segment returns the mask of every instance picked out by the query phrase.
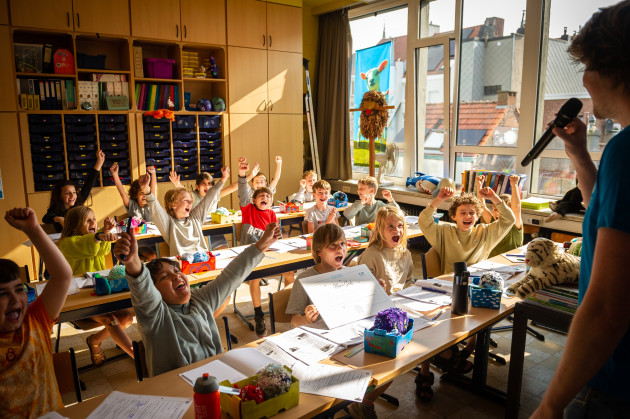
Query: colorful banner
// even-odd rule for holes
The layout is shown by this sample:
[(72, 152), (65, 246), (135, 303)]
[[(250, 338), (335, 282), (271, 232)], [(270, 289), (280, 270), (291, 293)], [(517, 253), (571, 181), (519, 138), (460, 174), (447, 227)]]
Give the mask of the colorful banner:
[[(390, 70), (392, 49), (392, 43), (391, 41), (368, 48), (356, 51), (355, 75), (354, 84), (354, 109), (359, 107), (364, 93), (369, 90), (375, 90), (383, 92), (388, 99), (389, 90)], [(351, 136), (354, 146), (354, 165), (359, 166), (368, 166), (369, 162), (369, 140), (365, 138), (361, 135), (359, 127), (360, 112), (352, 112), (354, 131)], [(387, 126), (382, 135), (376, 139), (375, 152), (384, 152), (386, 147)]]

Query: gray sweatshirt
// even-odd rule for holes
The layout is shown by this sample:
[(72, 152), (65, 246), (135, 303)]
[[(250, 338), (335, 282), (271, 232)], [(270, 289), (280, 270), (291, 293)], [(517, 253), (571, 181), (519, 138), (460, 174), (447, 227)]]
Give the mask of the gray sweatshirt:
[(150, 193), (146, 195), (147, 202), (151, 210), (153, 221), (163, 237), (164, 241), (168, 244), (172, 256), (209, 250), (206, 240), (204, 238), (202, 229), (205, 219), (210, 207), (215, 203), (223, 186), (223, 182), (220, 179), (207, 193), (200, 203), (191, 210), (189, 216), (181, 220), (170, 216), (161, 205), (154, 195)]
[(305, 188), (304, 187), (300, 187), (298, 191), (289, 197), (289, 202), (296, 200), (303, 203), (307, 202), (311, 202), (315, 201), (313, 192), (307, 192)]
[(190, 301), (183, 305), (169, 305), (163, 301), (161, 295), (153, 283), (148, 269), (144, 268), (138, 278), (127, 275), (133, 305), (141, 334), (145, 344), (147, 365), (150, 377), (161, 374), (210, 357), (222, 352), (221, 341), (213, 313), (231, 294), (260, 262), (264, 256), (253, 244), (233, 260), (216, 279), (201, 287), (192, 290)]
[(393, 200), (390, 204), (377, 200), (376, 199), (374, 205), (366, 205), (362, 204), (360, 200), (356, 200), (353, 204), (344, 211), (343, 215), (349, 220), (356, 216), (355, 221), (355, 225), (360, 225), (375, 222), (377, 212), (381, 208), (387, 205), (393, 205), (399, 207), (397, 203)]

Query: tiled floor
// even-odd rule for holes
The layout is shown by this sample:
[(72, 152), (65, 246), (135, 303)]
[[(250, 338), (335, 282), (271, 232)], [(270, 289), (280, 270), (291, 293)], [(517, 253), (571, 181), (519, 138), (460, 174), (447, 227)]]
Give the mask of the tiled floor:
[[(401, 405), (397, 408), (380, 400), (376, 404), (376, 411), (379, 418), (419, 417), (434, 418), (503, 418), (505, 408), (448, 383), (440, 383), (438, 379), (439, 375), (436, 370), (436, 382), (433, 387), (435, 395), (432, 401), (428, 403), (418, 402), (415, 396), (414, 373), (408, 373), (395, 380), (387, 393), (398, 398)], [(566, 339), (565, 335), (537, 328), (546, 337), (545, 342), (541, 342), (528, 335), (524, 368), (523, 388), (521, 396), (521, 417), (527, 417), (538, 406), (559, 362)], [(133, 361), (127, 357), (117, 360), (106, 362), (102, 367), (89, 369), (79, 374), (81, 379), (88, 388), (83, 392), (84, 400), (114, 390), (136, 381)], [(508, 361), (507, 366), (490, 363), (488, 373), (488, 384), (505, 391), (507, 386), (511, 332), (505, 331), (491, 334), (499, 346), (492, 351), (501, 355)], [(67, 325), (63, 325), (60, 351), (71, 347), (75, 349), (79, 367), (90, 365), (90, 359), (85, 340), (92, 332), (78, 331)], [(228, 316), (231, 333), (238, 337), (240, 344), (255, 340), (256, 336), (242, 322), (233, 312), (231, 304), (224, 314)], [(237, 302), (240, 310), (251, 313), (252, 309), (247, 285), (242, 285), (238, 291)], [(103, 347), (107, 355), (112, 356), (121, 352), (109, 338), (103, 342)], [(277, 289), (277, 278), (272, 278), (267, 287), (262, 287), (263, 297)], [(126, 330), (133, 340), (140, 340), (140, 335), (135, 322)], [(288, 325), (279, 325), (277, 331), (281, 332), (288, 329)], [(219, 325), (221, 336), (224, 336), (223, 324), (220, 320)], [(421, 271), (414, 272), (414, 277), (421, 277)], [(67, 400), (75, 400), (71, 394)], [(420, 258), (414, 254), (414, 261)]]

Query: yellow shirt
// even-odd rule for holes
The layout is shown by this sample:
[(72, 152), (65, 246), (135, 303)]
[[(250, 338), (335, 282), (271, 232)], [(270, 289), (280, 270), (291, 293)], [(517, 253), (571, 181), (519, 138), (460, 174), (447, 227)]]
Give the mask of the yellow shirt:
[(36, 418), (50, 411), (59, 409), (64, 407), (57, 385), (52, 358), (52, 344), (50, 338), (55, 321), (50, 319), (39, 297), (28, 307), (22, 326), (17, 331), (10, 333), (0, 333), (0, 418)]
[(428, 206), (419, 214), (418, 223), (424, 235), (432, 247), (436, 249), (440, 256), (442, 274), (452, 272), (454, 263), (463, 261), (470, 265), (486, 259), (492, 250), (508, 232), (515, 221), (513, 213), (503, 201), (497, 205), (499, 212), (499, 220), (490, 224), (478, 224), (467, 232), (460, 231), (454, 223), (435, 223), (433, 216), (434, 208)]
[(59, 248), (71, 266), (74, 275), (82, 275), (88, 272), (93, 272), (106, 269), (105, 262), (105, 257), (111, 250), (111, 243), (106, 241), (96, 241), (93, 234), (88, 234), (81, 236), (75, 236), (63, 238), (59, 242)]

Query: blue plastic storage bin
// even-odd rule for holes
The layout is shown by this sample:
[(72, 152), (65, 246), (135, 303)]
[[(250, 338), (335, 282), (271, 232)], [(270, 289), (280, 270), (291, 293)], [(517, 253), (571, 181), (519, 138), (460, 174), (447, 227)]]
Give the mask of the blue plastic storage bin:
[[(29, 115), (28, 118), (29, 125), (32, 124), (37, 124), (41, 125), (42, 124), (46, 125), (55, 124), (61, 124), (61, 115)], [(90, 115), (85, 115), (88, 116)]]
[(118, 133), (101, 133), (100, 137), (101, 141), (101, 143), (106, 142), (116, 142), (127, 141), (127, 133), (125, 132), (122, 132)]
[(105, 151), (106, 159), (113, 160), (124, 159), (128, 159), (128, 151)]
[(105, 151), (114, 151), (127, 150), (128, 148), (128, 143), (126, 142), (101, 142), (101, 148)]
[(188, 157), (197, 156), (197, 150), (196, 148), (182, 149), (175, 149), (174, 147), (173, 152), (175, 157)]
[(100, 132), (116, 133), (120, 133), (128, 131), (127, 130), (127, 124), (123, 123), (107, 123), (103, 124), (100, 124), (99, 127)]
[[(96, 150), (96, 144), (94, 143), (67, 143), (66, 147), (68, 152), (91, 152)], [(96, 156), (94, 156), (94, 159), (96, 159)]]
[(200, 139), (211, 140), (220, 140), (222, 137), (222, 133), (221, 131), (217, 131), (215, 132), (200, 132), (199, 135)]
[(67, 134), (66, 137), (66, 142), (69, 143), (96, 143), (96, 135), (94, 134), (85, 134), (87, 135), (79, 134)]
[(171, 154), (170, 149), (150, 149), (146, 150), (146, 157), (163, 158), (167, 157), (171, 157)]
[(194, 142), (196, 145), (196, 135), (195, 133), (191, 133), (173, 132), (173, 140), (179, 140), (185, 142)]
[(69, 125), (67, 123), (65, 129), (66, 133), (79, 134), (85, 134), (94, 133), (95, 131), (95, 126), (93, 125)]
[(74, 124), (78, 125), (83, 124), (94, 124), (95, 120), (95, 119), (94, 115), (84, 114), (67, 114), (69, 115), (65, 115), (64, 120), (67, 125), (70, 124)]
[(145, 141), (145, 149), (149, 150), (150, 149), (167, 149), (167, 147), (170, 151), (170, 141)]
[(42, 145), (33, 144), (31, 147), (31, 152), (34, 153), (54, 153), (56, 152), (63, 153), (64, 149), (63, 144), (40, 144)]
[(169, 140), (170, 138), (168, 131), (166, 132), (144, 132), (144, 135), (145, 141), (154, 141)]
[(31, 144), (62, 144), (62, 139), (61, 135), (30, 135), (30, 140)]
[(174, 121), (173, 124), (173, 128), (176, 129), (189, 129), (194, 127), (195, 125), (195, 117), (193, 116), (176, 116)]
[(154, 158), (150, 157), (146, 159), (146, 164), (149, 166), (162, 166), (166, 165), (170, 166), (171, 164), (171, 159), (170, 157), (158, 158)]
[(200, 128), (217, 128), (221, 126), (221, 115), (216, 115), (204, 116), (200, 115), (199, 118), (199, 122)]
[(65, 180), (65, 175), (62, 171), (62, 173), (34, 173), (33, 175), (35, 182), (56, 182), (60, 180)]
[(197, 147), (197, 142), (193, 140), (191, 141), (177, 140), (175, 136), (174, 137), (173, 146), (175, 149)]
[(108, 114), (104, 115), (99, 115), (98, 118), (99, 123), (123, 123), (127, 122), (127, 116), (123, 114), (118, 115), (112, 114)]
[(39, 125), (33, 124), (29, 124), (29, 134), (62, 134), (62, 128), (61, 124), (45, 124)]
[(177, 157), (177, 155), (174, 159), (174, 163), (177, 165), (197, 164), (197, 156), (195, 155), (196, 156), (184, 157)]
[(48, 164), (42, 163), (33, 163), (33, 171), (36, 172), (63, 172), (64, 168), (62, 163), (58, 163), (52, 162)]
[[(58, 162), (62, 162), (64, 161), (64, 157), (62, 153), (59, 153), (55, 154), (32, 154), (32, 161), (35, 163), (43, 163)], [(95, 158), (94, 155), (93, 158)]]

